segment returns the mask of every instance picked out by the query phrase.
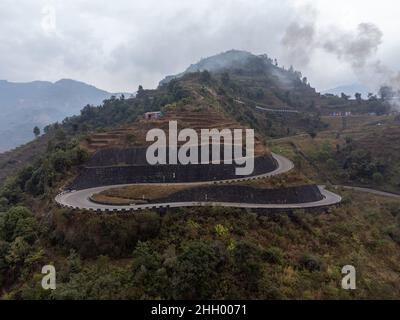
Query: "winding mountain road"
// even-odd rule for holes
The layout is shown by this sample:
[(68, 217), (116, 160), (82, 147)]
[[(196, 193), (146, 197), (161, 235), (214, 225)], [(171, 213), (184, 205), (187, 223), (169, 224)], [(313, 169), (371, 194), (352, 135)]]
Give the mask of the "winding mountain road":
[(366, 193), (368, 193), (380, 196), (389, 197), (393, 198), (400, 199), (400, 195), (398, 194), (382, 191), (364, 187), (346, 186), (342, 186), (338, 185), (340, 186), (334, 186), (337, 187), (355, 191)]
[[(168, 208), (202, 206), (216, 206), (246, 208), (266, 208), (270, 209), (309, 208), (327, 206), (339, 203), (341, 201), (341, 197), (325, 189), (325, 186), (319, 186), (320, 191), (324, 198), (320, 201), (305, 203), (281, 204), (258, 204), (244, 203), (222, 202), (181, 202), (149, 204), (133, 205), (106, 205), (96, 203), (90, 200), (93, 195), (109, 189), (123, 187), (133, 185), (130, 184), (126, 185), (119, 185), (105, 186), (69, 192), (64, 192), (56, 196), (55, 200), (60, 206), (76, 209), (82, 209), (98, 211), (125, 211), (149, 209), (160, 208)], [(216, 181), (181, 183), (172, 184), (175, 185), (203, 185), (221, 183), (225, 183), (259, 179), (269, 177), (287, 172), (294, 168), (293, 163), (288, 159), (282, 156), (276, 154), (272, 154), (278, 165), (277, 169), (271, 172), (256, 176), (244, 178)], [(150, 185), (170, 185), (163, 183), (153, 183)], [(134, 184), (137, 185), (147, 185), (145, 184)]]

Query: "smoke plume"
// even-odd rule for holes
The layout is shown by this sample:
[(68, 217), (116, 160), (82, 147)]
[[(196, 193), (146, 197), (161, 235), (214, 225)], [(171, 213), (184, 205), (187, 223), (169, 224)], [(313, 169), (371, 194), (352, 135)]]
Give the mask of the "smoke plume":
[(377, 26), (371, 23), (362, 23), (358, 25), (356, 32), (339, 32), (335, 33), (329, 38), (320, 39), (319, 44), (322, 48), (328, 52), (335, 54), (338, 58), (349, 62), (354, 69), (357, 70), (364, 68), (370, 57), (374, 56), (377, 51), (379, 46), (382, 42), (382, 33)]
[(296, 21), (289, 25), (282, 40), (282, 45), (286, 47), (289, 59), (294, 63), (300, 65), (306, 65), (310, 62), (310, 57), (315, 46), (314, 41), (315, 33), (315, 27), (314, 23), (301, 23)]
[[(378, 92), (382, 86), (387, 86), (392, 87), (395, 92), (400, 91), (400, 73), (393, 70), (377, 58), (376, 54), (382, 42), (383, 34), (379, 27), (372, 23), (360, 23), (354, 31), (343, 30), (333, 27), (328, 30), (316, 29), (316, 15), (314, 10), (306, 21), (302, 14), (297, 20), (290, 23), (283, 36), (281, 42), (290, 60), (298, 67), (304, 67), (309, 63), (315, 50), (321, 50), (334, 55), (340, 60), (348, 63), (361, 83), (368, 87), (373, 92)], [(400, 111), (400, 105), (395, 98), (393, 104), (398, 106)]]

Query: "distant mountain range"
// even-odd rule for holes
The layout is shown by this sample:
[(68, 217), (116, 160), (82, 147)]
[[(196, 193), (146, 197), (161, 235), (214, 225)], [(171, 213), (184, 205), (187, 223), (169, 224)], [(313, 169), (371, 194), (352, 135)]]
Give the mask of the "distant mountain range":
[[(360, 93), (362, 94), (362, 98), (366, 99), (371, 91), (370, 89), (363, 85), (361, 84), (355, 83), (353, 84), (340, 86), (330, 89), (322, 91), (323, 95), (328, 93), (333, 94), (339, 96), (343, 93), (350, 96), (353, 98), (355, 97), (355, 93)], [(375, 95), (375, 92), (371, 92), (374, 93)]]
[(0, 109), (1, 113), (0, 122), (0, 153), (25, 143), (33, 139), (33, 129), (36, 125), (41, 129), (47, 125), (62, 120), (66, 117), (78, 114), (83, 107), (88, 104), (95, 105), (101, 104), (103, 100), (108, 98), (112, 95), (116, 95), (79, 81), (67, 79), (63, 79), (54, 83), (45, 81), (36, 81), (25, 83), (16, 83), (3, 80), (0, 80)]

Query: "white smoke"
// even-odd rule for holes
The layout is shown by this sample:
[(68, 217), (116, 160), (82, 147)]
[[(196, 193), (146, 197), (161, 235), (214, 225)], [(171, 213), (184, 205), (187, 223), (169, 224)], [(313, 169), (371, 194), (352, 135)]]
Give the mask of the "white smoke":
[[(373, 92), (378, 92), (382, 86), (387, 86), (392, 87), (395, 92), (400, 91), (400, 72), (396, 71), (392, 69), (377, 58), (378, 49), (382, 42), (383, 34), (379, 27), (372, 23), (360, 23), (354, 31), (342, 30), (332, 26), (329, 30), (319, 29), (316, 28), (316, 20), (317, 16), (314, 10), (311, 9), (311, 14), (307, 14), (307, 19), (304, 19), (304, 15), (298, 15), (297, 21), (292, 21), (287, 28), (281, 42), (288, 56), (296, 66), (304, 67), (308, 64), (315, 50), (321, 50), (333, 54), (340, 60), (348, 63), (359, 80), (363, 84)], [(397, 99), (394, 99), (392, 104), (400, 110), (400, 105)]]
[(358, 71), (363, 69), (368, 62), (369, 59), (376, 54), (379, 46), (382, 42), (382, 38), (383, 34), (376, 25), (369, 23), (360, 23), (355, 32), (338, 31), (325, 36), (324, 38), (319, 39), (318, 44), (326, 51), (336, 55), (338, 58), (349, 62), (354, 70)]

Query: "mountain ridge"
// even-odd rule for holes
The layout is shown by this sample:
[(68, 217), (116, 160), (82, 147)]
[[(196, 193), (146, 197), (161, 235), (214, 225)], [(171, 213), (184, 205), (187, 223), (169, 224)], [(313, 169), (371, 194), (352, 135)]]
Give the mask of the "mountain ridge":
[(342, 85), (332, 88), (324, 90), (320, 93), (327, 94), (333, 94), (339, 96), (343, 93), (351, 97), (352, 98), (354, 98), (356, 92), (357, 93), (361, 93), (362, 97), (365, 99), (367, 98), (369, 93), (373, 93), (370, 89), (363, 85), (359, 83), (351, 83), (353, 84)]
[(65, 78), (54, 82), (38, 80), (27, 82), (14, 82), (6, 80), (0, 80), (0, 109), (2, 113), (0, 134), (0, 152), (6, 151), (23, 144), (33, 139), (32, 129), (35, 125), (42, 129), (47, 125), (62, 120), (67, 117), (78, 114), (83, 107), (88, 104), (93, 105), (100, 105), (102, 101), (117, 93), (111, 93), (84, 82)]

